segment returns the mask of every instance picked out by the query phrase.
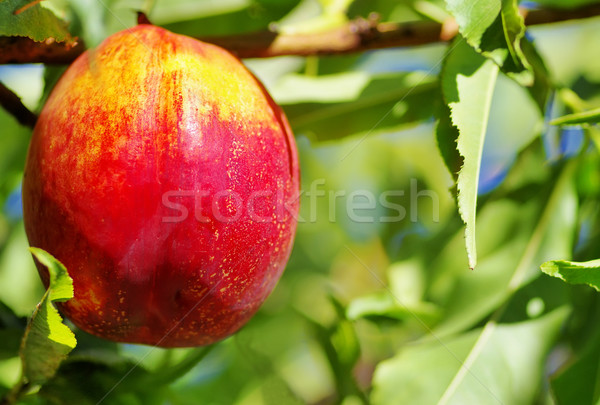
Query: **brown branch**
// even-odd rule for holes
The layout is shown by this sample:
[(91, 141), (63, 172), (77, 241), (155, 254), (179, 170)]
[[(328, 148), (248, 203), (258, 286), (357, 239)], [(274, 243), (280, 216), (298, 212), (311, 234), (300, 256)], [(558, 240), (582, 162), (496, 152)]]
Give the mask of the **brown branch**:
[(544, 8), (528, 11), (523, 11), (525, 18), (525, 24), (529, 26), (560, 22), (569, 20), (584, 19), (600, 15), (600, 4), (592, 4), (590, 5), (584, 6), (572, 9)]
[(0, 105), (8, 112), (17, 119), (20, 124), (33, 128), (37, 120), (37, 116), (26, 107), (21, 101), (19, 97), (2, 83), (0, 81)]
[[(446, 41), (456, 35), (456, 29), (450, 24), (442, 25), (437, 23), (424, 21), (403, 23), (377, 22), (374, 18), (366, 19), (358, 18), (341, 27), (326, 32), (311, 34), (286, 34), (269, 31), (264, 31), (224, 37), (204, 37), (199, 39), (222, 46), (242, 58), (256, 57), (260, 58), (287, 55), (328, 55), (360, 52), (365, 50), (418, 45)], [(12, 38), (0, 37), (0, 64), (13, 63), (31, 63), (64, 64), (71, 62), (86, 49), (82, 41), (69, 44), (47, 41), (43, 43), (37, 43), (26, 38)], [(600, 15), (600, 5), (596, 4), (570, 10), (544, 9), (524, 11), (526, 25), (548, 24), (567, 20), (587, 18)]]
[[(219, 45), (242, 58), (258, 58), (288, 55), (328, 55), (352, 53), (375, 49), (420, 45), (451, 40), (457, 33), (457, 25), (451, 20), (445, 25), (426, 21), (403, 23), (380, 23), (374, 18), (365, 19), (358, 18), (341, 27), (322, 33), (293, 35), (266, 31), (223, 37), (205, 37), (201, 40)], [(39, 43), (23, 37), (0, 37), (0, 64), (23, 63), (69, 64), (86, 49), (81, 40), (68, 43), (59, 43), (52, 39)], [(523, 12), (527, 26), (600, 16), (600, 5), (590, 5), (570, 10), (543, 9)], [(22, 124), (32, 128), (38, 117), (24, 106), (17, 95), (0, 83), (0, 104)], [(144, 15), (138, 15), (139, 23), (150, 23)]]
[(358, 18), (339, 28), (326, 32), (311, 34), (299, 34), (289, 35), (265, 31), (243, 36), (219, 37), (211, 37), (199, 38), (203, 41), (213, 43), (231, 51), (241, 58), (256, 57), (260, 58), (287, 55), (307, 56), (312, 55), (330, 55), (360, 52), (365, 50), (419, 45), (440, 41), (441, 25), (433, 22), (387, 23), (378, 23), (373, 19), (367, 19)]
[(62, 42), (57, 42), (50, 38), (44, 42), (37, 42), (25, 37), (0, 37), (0, 64), (33, 63), (58, 64), (69, 64), (86, 49), (83, 42), (79, 41), (69, 44)]
[[(448, 41), (458, 34), (458, 27), (453, 20), (442, 25), (434, 22), (424, 21), (401, 23), (378, 23), (375, 18), (366, 19), (358, 18), (339, 28), (321, 33), (296, 35), (289, 35), (266, 31), (237, 36), (221, 37), (207, 37), (198, 39), (222, 46), (242, 58), (258, 58), (288, 55), (306, 56), (311, 55), (328, 55), (352, 53), (376, 49), (422, 45), (432, 43)], [(532, 10), (524, 13), (525, 18), (525, 24), (529, 26), (560, 22), (568, 20), (588, 18), (600, 15), (600, 5), (591, 5), (569, 10), (547, 9)]]

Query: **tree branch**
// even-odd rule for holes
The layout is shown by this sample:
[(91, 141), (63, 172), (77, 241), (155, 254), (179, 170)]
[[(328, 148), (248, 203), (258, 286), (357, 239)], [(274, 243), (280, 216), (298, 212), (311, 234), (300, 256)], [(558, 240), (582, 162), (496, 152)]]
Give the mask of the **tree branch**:
[[(374, 49), (419, 45), (447, 41), (457, 35), (457, 25), (451, 21), (447, 24), (424, 21), (404, 23), (378, 22), (376, 18), (357, 18), (343, 26), (326, 32), (311, 34), (288, 34), (266, 31), (223, 37), (206, 37), (198, 39), (221, 46), (242, 58), (262, 58), (287, 55), (307, 56), (312, 55), (329, 55), (353, 53)], [(50, 38), (44, 42), (36, 42), (24, 37), (0, 37), (0, 64), (29, 63), (68, 64), (85, 51), (85, 44), (80, 40), (70, 43), (59, 43)], [(523, 12), (527, 26), (600, 16), (600, 5), (589, 5), (571, 10), (541, 9)], [(37, 119), (36, 115), (25, 107), (17, 95), (0, 83), (0, 104), (22, 124), (33, 128)]]
[(51, 38), (43, 42), (37, 42), (25, 37), (0, 37), (0, 64), (13, 64), (34, 63), (57, 64), (69, 64), (75, 60), (85, 49), (83, 42), (79, 40), (71, 44), (55, 41)]
[(15, 117), (20, 124), (32, 128), (34, 127), (38, 117), (26, 107), (21, 101), (19, 97), (2, 83), (0, 81), (0, 105), (8, 112)]
[[(269, 31), (263, 31), (224, 37), (203, 37), (198, 39), (222, 46), (242, 58), (260, 58), (287, 55), (330, 55), (360, 52), (365, 50), (418, 45), (446, 41), (456, 35), (456, 29), (446, 30), (441, 24), (425, 21), (402, 23), (378, 22), (374, 19), (366, 19), (358, 18), (341, 27), (326, 32), (311, 34), (286, 34)], [(59, 43), (51, 40), (41, 43), (37, 43), (27, 38), (17, 37), (0, 37), (0, 64), (21, 63), (69, 64), (86, 49), (83, 42), (79, 41), (72, 44)], [(543, 9), (524, 11), (526, 25), (548, 24), (567, 20), (587, 18), (600, 15), (600, 5), (595, 4), (569, 10)]]
[(373, 19), (368, 20), (360, 18), (351, 21), (342, 27), (326, 32), (310, 34), (279, 34), (267, 31), (259, 32), (244, 36), (216, 37), (205, 37), (200, 40), (218, 45), (229, 50), (241, 58), (261, 58), (288, 55), (306, 56), (313, 55), (331, 55), (361, 52), (366, 50), (418, 45), (439, 42), (442, 26), (436, 22), (384, 23), (379, 23)]

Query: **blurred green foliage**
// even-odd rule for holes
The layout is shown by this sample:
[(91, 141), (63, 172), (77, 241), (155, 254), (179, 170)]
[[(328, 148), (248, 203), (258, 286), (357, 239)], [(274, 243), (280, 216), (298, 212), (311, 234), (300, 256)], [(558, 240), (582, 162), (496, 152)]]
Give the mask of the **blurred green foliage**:
[[(371, 51), (360, 54), (325, 57), (284, 57), (244, 61), (284, 108), (296, 135), (301, 160), (303, 197), (295, 247), (283, 278), (257, 315), (236, 335), (208, 349), (163, 349), (106, 342), (75, 329), (78, 344), (53, 379), (21, 400), (28, 404), (330, 404), (597, 404), (600, 394), (600, 300), (597, 292), (588, 286), (574, 286), (540, 272), (540, 265), (548, 260), (589, 261), (600, 257), (600, 168), (598, 127), (582, 113), (599, 108), (600, 95), (600, 20), (596, 18), (524, 28), (514, 17), (516, 2), (476, 2), (408, 0), (347, 1), (305, 0), (156, 0), (49, 0), (43, 5), (69, 24), (69, 32), (93, 46), (112, 33), (135, 24), (135, 10), (144, 10), (153, 22), (178, 33), (195, 36), (239, 34), (276, 27), (287, 32), (317, 32), (344, 24), (348, 19), (378, 13), (382, 21), (428, 20), (453, 13), (469, 43), (497, 63), (498, 77), (487, 77), (487, 94), (473, 80), (483, 58), (460, 37), (455, 43)], [(27, 321), (44, 292), (29, 252), (20, 213), (20, 182), (30, 131), (0, 109), (0, 397), (18, 383), (22, 371), (17, 347)], [(27, 106), (38, 112), (64, 67), (0, 66), (0, 80), (22, 97)], [(478, 257), (476, 270), (469, 270), (464, 225), (458, 211), (455, 179), (463, 163), (472, 169), (462, 173), (462, 188), (470, 193), (469, 240)], [(571, 113), (588, 125), (565, 128), (548, 124), (551, 120)], [(349, 212), (348, 203), (370, 203), (352, 192), (375, 196), (374, 207)], [(545, 0), (538, 4), (569, 8), (595, 1)], [(502, 38), (502, 18), (508, 19), (511, 35)], [(523, 87), (527, 73), (535, 86)]]

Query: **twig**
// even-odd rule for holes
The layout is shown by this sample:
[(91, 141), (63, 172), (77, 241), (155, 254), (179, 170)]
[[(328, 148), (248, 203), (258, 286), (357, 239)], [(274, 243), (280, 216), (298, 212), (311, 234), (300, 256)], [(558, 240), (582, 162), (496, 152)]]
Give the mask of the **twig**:
[(69, 64), (86, 49), (83, 42), (79, 40), (73, 43), (56, 42), (51, 38), (43, 42), (37, 42), (25, 37), (0, 37), (0, 64), (42, 63), (51, 64)]
[(305, 34), (279, 34), (275, 32), (263, 31), (244, 36), (218, 37), (199, 38), (206, 42), (213, 43), (231, 51), (241, 58), (256, 57), (260, 58), (287, 55), (307, 56), (312, 55), (328, 55), (352, 53), (375, 49), (420, 45), (440, 41), (441, 25), (433, 22), (388, 23), (390, 22), (379, 23), (373, 18), (368, 19), (358, 18), (339, 28), (321, 33)]
[[(287, 55), (330, 55), (352, 53), (375, 49), (420, 45), (451, 40), (457, 33), (457, 25), (450, 22), (443, 24), (425, 21), (404, 23), (378, 22), (376, 16), (368, 19), (358, 18), (341, 27), (326, 32), (310, 34), (288, 34), (266, 31), (222, 37), (204, 37), (198, 39), (216, 44), (229, 50), (241, 58), (262, 58)], [(51, 38), (43, 42), (36, 42), (26, 37), (0, 37), (0, 64), (23, 63), (69, 64), (86, 49), (81, 39), (67, 43), (58, 43)], [(570, 10), (542, 9), (523, 12), (527, 26), (600, 16), (600, 5), (590, 5)], [(30, 127), (34, 126), (37, 118), (35, 114), (28, 110), (14, 93), (0, 83), (0, 104), (22, 124)], [(138, 15), (139, 23), (150, 23), (144, 15)]]
[(33, 128), (37, 120), (37, 116), (26, 107), (21, 101), (19, 97), (2, 83), (0, 81), (0, 105), (8, 112), (16, 118), (19, 123), (28, 127)]
[[(287, 55), (328, 55), (360, 52), (365, 50), (418, 45), (446, 41), (456, 35), (456, 29), (448, 32), (442, 30), (442, 24), (425, 21), (402, 23), (378, 22), (372, 18), (366, 19), (358, 18), (341, 27), (326, 32), (311, 34), (287, 34), (270, 31), (263, 31), (223, 37), (203, 37), (198, 39), (222, 46), (242, 58), (260, 58)], [(37, 43), (27, 38), (12, 38), (0, 37), (0, 64), (13, 63), (32, 63), (63, 64), (72, 62), (86, 48), (81, 40), (72, 44), (52, 42)], [(574, 19), (588, 18), (600, 15), (600, 5), (596, 4), (568, 10), (546, 9), (524, 11), (526, 25), (533, 25), (553, 23)]]
[(137, 24), (140, 25), (142, 24), (153, 25), (151, 21), (150, 21), (145, 13), (137, 11)]

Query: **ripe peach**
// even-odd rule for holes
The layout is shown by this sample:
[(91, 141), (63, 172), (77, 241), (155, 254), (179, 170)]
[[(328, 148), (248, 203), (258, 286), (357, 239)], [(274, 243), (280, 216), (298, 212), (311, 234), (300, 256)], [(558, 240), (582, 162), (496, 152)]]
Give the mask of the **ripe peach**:
[[(286, 118), (256, 78), (236, 58), (223, 49), (147, 24), (111, 35), (97, 49), (84, 53), (65, 72), (42, 110), (30, 144), (23, 183), (24, 221), (30, 244), (46, 250), (63, 262), (74, 280), (75, 298), (60, 305), (61, 312), (82, 330), (110, 340), (171, 347), (206, 345), (229, 336), (241, 327), (254, 314), (277, 283), (291, 252), (298, 209), (299, 170), (296, 146)], [(47, 284), (47, 272), (39, 267), (41, 278)]]

